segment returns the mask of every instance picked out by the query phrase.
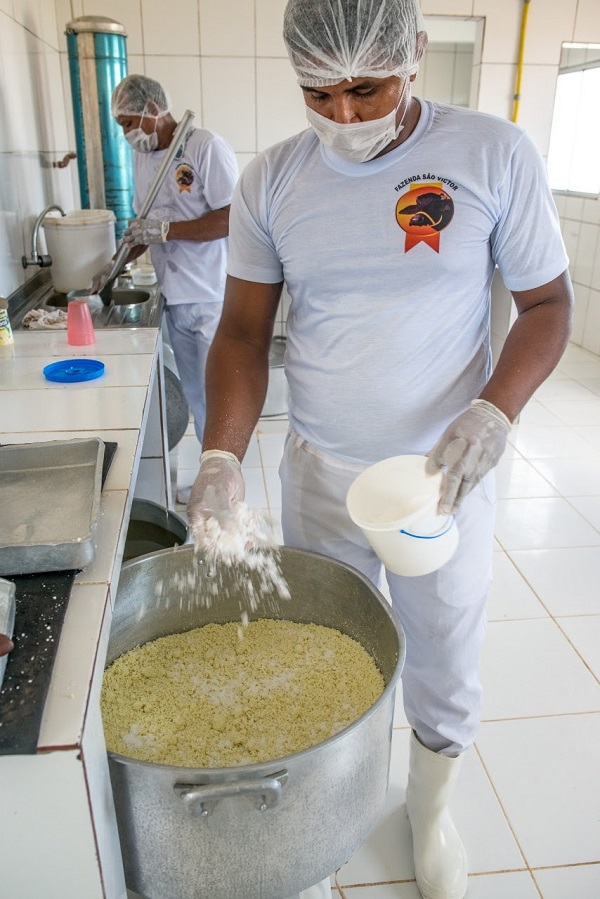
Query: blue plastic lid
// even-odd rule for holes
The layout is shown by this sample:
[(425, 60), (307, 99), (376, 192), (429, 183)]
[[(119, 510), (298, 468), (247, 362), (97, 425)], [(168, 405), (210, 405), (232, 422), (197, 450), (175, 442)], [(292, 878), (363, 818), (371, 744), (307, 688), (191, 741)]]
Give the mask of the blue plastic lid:
[(52, 363), (44, 367), (43, 373), (47, 379), (56, 382), (71, 383), (91, 380), (99, 377), (104, 373), (105, 365), (100, 361), (88, 358), (80, 359), (67, 359)]

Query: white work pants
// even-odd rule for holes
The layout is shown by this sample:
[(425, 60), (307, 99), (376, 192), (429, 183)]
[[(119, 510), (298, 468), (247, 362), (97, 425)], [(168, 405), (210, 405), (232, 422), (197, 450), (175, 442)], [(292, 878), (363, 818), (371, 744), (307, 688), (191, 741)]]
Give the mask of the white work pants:
[(206, 413), (205, 388), (205, 369), (208, 352), (212, 343), (221, 315), (222, 305), (216, 302), (198, 303), (166, 304), (165, 309), (169, 336), (182, 386), (183, 392), (194, 419), (194, 426), (198, 440), (202, 445)]
[[(460, 544), (453, 558), (435, 573), (418, 577), (403, 577), (385, 571), (393, 606), (402, 624), (406, 639), (406, 659), (402, 677), (404, 705), (407, 718), (422, 744), (433, 751), (452, 756), (462, 753), (473, 743), (479, 723), (481, 703), (480, 654), (486, 625), (486, 599), (490, 583), (495, 505), (493, 473), (490, 473), (465, 499), (456, 516)], [(285, 545), (322, 553), (351, 565), (361, 571), (378, 587), (382, 584), (382, 565), (359, 528), (352, 521), (347, 513), (345, 500), (348, 488), (364, 467), (345, 463), (321, 452), (291, 431), (287, 438), (280, 470), (282, 485), (282, 524)]]

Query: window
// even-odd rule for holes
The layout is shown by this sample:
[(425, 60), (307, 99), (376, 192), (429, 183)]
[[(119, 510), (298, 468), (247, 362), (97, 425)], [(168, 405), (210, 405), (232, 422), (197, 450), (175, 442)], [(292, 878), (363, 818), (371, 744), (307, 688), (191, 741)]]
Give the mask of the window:
[(594, 196), (600, 194), (600, 118), (598, 114), (598, 100), (600, 96), (600, 46), (564, 44), (557, 84), (548, 159), (548, 171), (552, 189), (559, 192), (570, 192), (582, 195)]

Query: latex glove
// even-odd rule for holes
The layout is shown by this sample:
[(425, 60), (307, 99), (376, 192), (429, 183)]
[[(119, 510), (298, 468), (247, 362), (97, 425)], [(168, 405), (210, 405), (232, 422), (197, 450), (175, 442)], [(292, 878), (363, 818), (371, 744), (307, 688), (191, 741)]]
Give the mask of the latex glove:
[(91, 294), (98, 294), (105, 284), (112, 271), (114, 263), (114, 259), (102, 266), (103, 268), (93, 275), (91, 286)]
[(132, 219), (124, 233), (123, 238), (124, 242), (131, 246), (147, 245), (166, 242), (169, 229), (170, 222), (150, 219)]
[(492, 404), (484, 400), (478, 399), (471, 402), (470, 408), (451, 423), (428, 455), (426, 471), (431, 474), (445, 466), (445, 472), (438, 509), (439, 515), (448, 515), (456, 512), (464, 498), (473, 488), (498, 462), (505, 448), (511, 424), (507, 416)]
[(228, 452), (216, 450), (202, 452), (199, 471), (194, 483), (187, 508), (188, 519), (195, 544), (202, 547), (208, 539), (207, 524), (211, 518), (216, 520), (221, 530), (233, 534), (237, 531), (239, 509), (245, 495), (245, 485), (240, 463), (236, 456)]

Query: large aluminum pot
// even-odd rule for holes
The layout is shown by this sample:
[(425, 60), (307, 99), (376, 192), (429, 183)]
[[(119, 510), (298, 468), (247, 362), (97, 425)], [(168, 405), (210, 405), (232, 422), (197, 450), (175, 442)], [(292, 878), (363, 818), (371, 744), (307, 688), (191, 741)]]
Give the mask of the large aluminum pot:
[[(143, 762), (109, 752), (109, 764), (128, 889), (152, 899), (284, 899), (320, 881), (346, 862), (367, 838), (383, 809), (387, 792), (395, 688), (405, 659), (404, 638), (400, 624), (382, 595), (364, 576), (351, 567), (321, 555), (283, 547), (280, 565), (290, 588), (291, 600), (259, 607), (249, 618), (277, 618), (334, 627), (356, 639), (373, 656), (387, 684), (381, 697), (358, 720), (333, 737), (306, 750), (265, 763), (229, 768), (182, 768)], [(159, 637), (211, 623), (239, 622), (241, 601), (232, 585), (230, 568), (216, 573), (224, 579), (223, 595), (208, 607), (195, 600), (206, 592), (206, 573), (190, 545), (144, 556), (123, 566), (115, 604), (108, 656), (108, 664), (129, 649)], [(164, 601), (169, 583), (174, 584), (171, 602)], [(178, 585), (185, 583), (186, 599), (181, 603)], [(163, 599), (157, 602), (157, 584), (162, 584)]]

